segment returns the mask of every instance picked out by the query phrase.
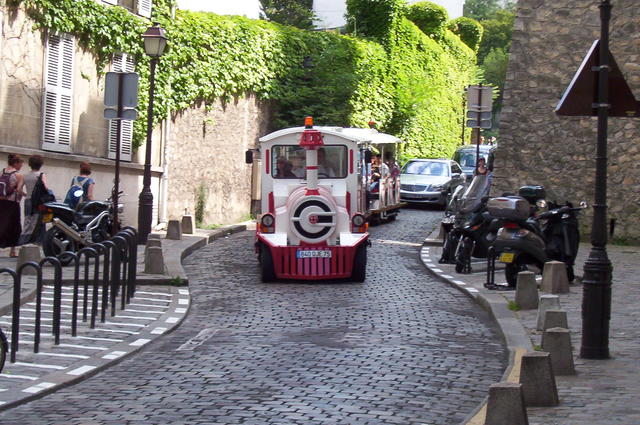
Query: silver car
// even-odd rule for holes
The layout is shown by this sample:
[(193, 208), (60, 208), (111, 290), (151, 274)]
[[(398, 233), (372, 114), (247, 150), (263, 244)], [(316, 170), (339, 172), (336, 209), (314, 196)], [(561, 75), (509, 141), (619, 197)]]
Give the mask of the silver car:
[(415, 203), (432, 204), (442, 206), (446, 206), (448, 197), (455, 189), (459, 185), (464, 184), (466, 177), (461, 168), (455, 161), (444, 159), (411, 159), (402, 168), (400, 179), (401, 183), (400, 196), (402, 201), (410, 203)]

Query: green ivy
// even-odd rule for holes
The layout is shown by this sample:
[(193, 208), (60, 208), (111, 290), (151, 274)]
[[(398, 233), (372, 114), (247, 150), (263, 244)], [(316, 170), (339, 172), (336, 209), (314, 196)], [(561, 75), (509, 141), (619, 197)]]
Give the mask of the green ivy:
[(449, 18), (447, 10), (443, 7), (434, 3), (427, 1), (422, 1), (411, 5), (408, 10), (407, 17), (410, 20), (424, 33), (436, 39), (441, 39), (444, 35)]
[(479, 22), (471, 18), (465, 17), (459, 17), (449, 22), (448, 25), (449, 29), (455, 34), (459, 36), (462, 42), (464, 43), (475, 52), (477, 53), (482, 39), (484, 28)]
[[(363, 127), (373, 119), (381, 130), (394, 134), (410, 142), (402, 151), (403, 156), (450, 156), (457, 145), (463, 118), (462, 92), (476, 73), (474, 52), (449, 30), (444, 29), (438, 39), (431, 38), (406, 18), (407, 8), (403, 0), (348, 0), (347, 4), (355, 32), (353, 37), (329, 32), (306, 31), (269, 22), (236, 16), (220, 16), (210, 13), (177, 10), (172, 17), (175, 0), (155, 0), (153, 21), (159, 21), (167, 31), (171, 49), (160, 59), (157, 70), (153, 120), (155, 124), (168, 117), (169, 111), (177, 113), (196, 104), (213, 105), (221, 99), (226, 102), (253, 92), (260, 100), (270, 101), (276, 108), (273, 129), (301, 124), (305, 115), (313, 115), (317, 124)], [(81, 46), (95, 56), (98, 72), (104, 72), (113, 52), (125, 52), (135, 55), (140, 76), (139, 116), (134, 125), (134, 147), (139, 146), (145, 139), (148, 94), (149, 60), (144, 53), (140, 36), (151, 23), (118, 7), (103, 5), (91, 0), (12, 0), (11, 5), (24, 7), (39, 28), (71, 33), (77, 37)]]

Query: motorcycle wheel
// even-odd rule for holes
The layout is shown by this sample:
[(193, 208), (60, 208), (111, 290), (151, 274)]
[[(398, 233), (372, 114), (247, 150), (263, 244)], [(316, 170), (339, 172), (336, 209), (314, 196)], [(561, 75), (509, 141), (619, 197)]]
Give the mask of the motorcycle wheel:
[(517, 283), (517, 277), (519, 272), (528, 270), (527, 264), (521, 264), (517, 262), (513, 263), (507, 263), (505, 269), (505, 277), (507, 281), (509, 287), (515, 288)]
[(470, 261), (471, 257), (471, 252), (473, 248), (473, 241), (468, 237), (464, 237), (460, 242), (461, 246), (457, 249), (455, 259), (455, 269), (457, 273), (461, 273), (465, 270), (465, 265)]
[[(59, 257), (64, 252), (69, 252), (67, 251), (76, 252), (78, 249), (78, 244), (73, 239), (69, 238), (66, 234), (56, 227), (54, 226), (48, 230), (45, 234), (42, 246), (45, 256), (50, 256)], [(63, 267), (71, 263), (73, 259), (69, 256), (65, 256), (59, 259)]]
[(453, 264), (455, 261), (455, 255), (458, 243), (459, 243), (459, 236), (453, 231), (448, 232), (443, 244), (441, 257), (438, 263), (445, 264)]

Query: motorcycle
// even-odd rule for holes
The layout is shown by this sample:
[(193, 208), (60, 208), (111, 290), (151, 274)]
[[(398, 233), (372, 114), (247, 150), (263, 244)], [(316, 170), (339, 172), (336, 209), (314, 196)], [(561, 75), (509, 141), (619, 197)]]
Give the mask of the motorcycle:
[(471, 273), (471, 258), (487, 258), (489, 250), (496, 238), (498, 230), (502, 227), (502, 221), (493, 217), (486, 209), (486, 203), (489, 197), (484, 197), (483, 202), (471, 219), (461, 230), (461, 238), (456, 250), (455, 257), (455, 269), (457, 273)]
[[(63, 266), (69, 264), (73, 259), (69, 256), (58, 257), (64, 252), (76, 252), (82, 247), (107, 240), (113, 235), (113, 203), (108, 199), (107, 201), (90, 201), (81, 203), (74, 209), (64, 203), (56, 202), (48, 202), (39, 207), (42, 217), (43, 223), (52, 223), (50, 229), (45, 233), (42, 246), (46, 256), (55, 256), (59, 258)], [(122, 212), (122, 204), (118, 204), (118, 212)]]
[[(515, 288), (518, 273), (534, 267), (542, 271), (546, 262), (550, 260), (563, 261), (567, 266), (567, 273), (570, 281), (574, 279), (573, 266), (577, 253), (579, 238), (578, 224), (576, 215), (577, 211), (586, 208), (586, 203), (582, 202), (580, 207), (574, 208), (569, 204), (559, 208), (555, 203), (549, 203), (553, 208), (543, 213), (532, 212), (531, 199), (527, 200), (521, 196), (510, 196), (491, 199), (486, 206), (491, 214), (504, 220), (504, 225), (498, 232), (493, 246), (500, 262), (505, 263), (505, 277), (509, 288)], [(548, 207), (546, 201), (539, 199), (535, 202), (539, 208)]]
[(455, 264), (459, 244), (463, 235), (462, 231), (468, 224), (484, 207), (486, 200), (486, 195), (489, 190), (489, 180), (487, 175), (480, 175), (474, 177), (471, 183), (464, 191), (461, 185), (457, 187), (446, 207), (445, 212), (445, 218), (441, 221), (446, 234), (443, 245), (441, 258), (438, 262), (446, 264)]

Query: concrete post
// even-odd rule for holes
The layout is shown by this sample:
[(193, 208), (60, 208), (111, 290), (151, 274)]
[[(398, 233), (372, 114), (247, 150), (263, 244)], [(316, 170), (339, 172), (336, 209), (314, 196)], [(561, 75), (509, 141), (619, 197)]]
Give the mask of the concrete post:
[(527, 425), (529, 424), (523, 396), (522, 385), (517, 383), (501, 382), (501, 383), (490, 385), (486, 417), (484, 425)]
[(538, 308), (538, 294), (537, 285), (534, 272), (524, 271), (519, 273), (518, 272), (515, 299), (515, 303), (523, 310), (528, 310)]
[(539, 304), (537, 318), (537, 323), (536, 330), (543, 330), (543, 323), (546, 311), (551, 309), (558, 310), (560, 309), (559, 297), (556, 295), (542, 295), (539, 299)]
[(562, 375), (575, 375), (575, 367), (573, 357), (570, 332), (567, 328), (554, 327), (544, 331), (543, 338), (542, 347), (544, 351), (550, 353), (552, 367), (555, 374), (559, 376)]
[(145, 254), (145, 266), (144, 273), (151, 274), (165, 274), (165, 269), (164, 260), (162, 248), (157, 246), (151, 246), (146, 249)]
[(522, 356), (521, 362), (520, 381), (521, 382), (526, 406), (557, 406), (559, 401), (555, 379), (552, 367), (550, 354), (546, 352), (529, 352)]
[(566, 269), (566, 265), (562, 262), (556, 261), (548, 261), (544, 266), (542, 284), (542, 291), (554, 294), (563, 293), (570, 293)]
[(181, 224), (182, 223), (177, 220), (169, 220), (167, 227), (166, 238), (165, 236), (166, 239), (177, 240), (181, 240), (182, 236), (182, 229)]
[[(27, 244), (20, 247), (16, 267), (16, 269), (23, 264), (31, 261), (38, 262), (42, 259), (42, 257), (39, 246), (34, 244)], [(37, 275), (37, 270), (30, 266), (23, 269), (23, 274), (28, 275)]]
[[(569, 329), (568, 324), (566, 311), (562, 310), (556, 310), (552, 309), (546, 311), (544, 315), (543, 322), (542, 330), (544, 331), (551, 328), (560, 328)], [(544, 346), (545, 333), (543, 332), (542, 336), (542, 340), (541, 344)]]
[(191, 215), (184, 215), (183, 217), (182, 215), (181, 225), (182, 233), (185, 234), (195, 234), (195, 229), (196, 229), (194, 217)]

